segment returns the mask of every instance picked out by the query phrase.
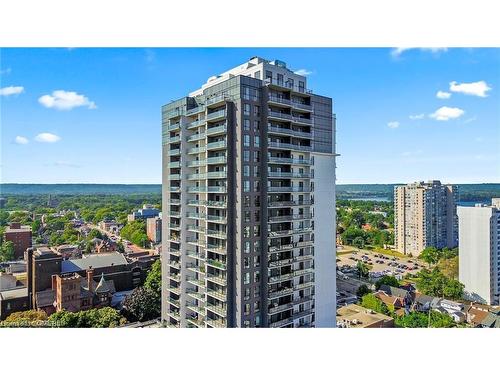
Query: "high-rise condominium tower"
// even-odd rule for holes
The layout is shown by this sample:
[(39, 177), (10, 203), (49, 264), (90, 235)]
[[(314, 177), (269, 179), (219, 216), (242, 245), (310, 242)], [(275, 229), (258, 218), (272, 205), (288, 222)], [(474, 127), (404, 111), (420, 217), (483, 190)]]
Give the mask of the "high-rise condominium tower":
[(458, 245), (458, 225), (456, 209), (456, 204), (458, 197), (458, 188), (454, 185), (442, 185), (440, 181), (430, 181), (426, 183), (422, 182), (413, 183), (403, 186), (395, 186), (394, 193), (395, 245), (397, 250), (405, 254), (411, 254), (416, 257), (427, 247), (443, 248), (447, 247), (452, 248)]
[(459, 281), (465, 285), (465, 294), (468, 299), (482, 303), (500, 305), (500, 198), (494, 198), (492, 206), (480, 205), (473, 207), (458, 207), (459, 227)]
[(255, 58), (220, 75), (211, 77), (200, 89), (163, 107), (163, 188), (162, 319), (168, 327), (335, 327), (336, 292), (335, 273), (335, 121), (332, 111), (332, 99), (314, 94), (307, 87), (306, 78), (289, 70), (284, 62)]

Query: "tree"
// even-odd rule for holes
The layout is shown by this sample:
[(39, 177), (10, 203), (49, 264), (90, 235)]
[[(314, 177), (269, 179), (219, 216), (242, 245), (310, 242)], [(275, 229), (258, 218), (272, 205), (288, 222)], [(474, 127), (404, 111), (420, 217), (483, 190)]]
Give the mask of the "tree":
[(352, 245), (358, 247), (359, 249), (363, 249), (365, 245), (365, 241), (364, 241), (363, 237), (359, 236), (352, 241)]
[(60, 311), (51, 315), (48, 320), (55, 327), (80, 328), (110, 328), (119, 326), (126, 323), (126, 319), (116, 310), (110, 307), (105, 307), (103, 308), (99, 308), (81, 311), (76, 313), (65, 311)]
[(0, 260), (4, 262), (9, 261), (11, 261), (15, 259), (15, 254), (14, 245), (12, 241), (6, 241), (4, 242), (3, 242), (0, 248)]
[(356, 293), (357, 297), (361, 298), (365, 295), (370, 294), (371, 292), (370, 288), (365, 284), (362, 284), (358, 289)]
[(145, 321), (154, 319), (160, 316), (161, 308), (161, 301), (156, 296), (154, 291), (143, 287), (137, 287), (132, 293), (132, 294), (126, 297), (123, 303), (123, 313), (129, 321)]
[(431, 311), (428, 313), (416, 312), (412, 312), (408, 314), (401, 316), (397, 316), (395, 319), (395, 326), (403, 328), (425, 328), (429, 327), (434, 328), (446, 328), (455, 327), (456, 325), (452, 318), (448, 315), (440, 313), (436, 311)]
[(375, 286), (378, 291), (380, 289), (381, 285), (386, 285), (394, 287), (399, 287), (400, 285), (398, 280), (393, 276), (391, 276), (385, 275), (375, 282)]
[(432, 264), (436, 264), (438, 261), (440, 257), (439, 251), (437, 248), (433, 247), (426, 247), (421, 253), (418, 257), (418, 258), (423, 260), (424, 261), (430, 266)]
[(356, 265), (359, 275), (360, 278), (363, 277), (365, 278), (368, 277), (369, 271), (369, 269), (367, 265), (360, 261), (358, 261), (357, 266)]
[(365, 307), (365, 308), (384, 314), (389, 314), (389, 309), (387, 305), (378, 298), (372, 294), (370, 293), (371, 294), (367, 294), (362, 297), (361, 306)]
[(10, 314), (5, 320), (5, 322), (13, 323), (14, 322), (28, 322), (45, 321), (47, 320), (47, 316), (45, 312), (44, 311), (30, 310), (26, 310), (28, 311), (15, 312)]
[(464, 285), (458, 281), (449, 278), (440, 272), (439, 268), (436, 267), (431, 271), (424, 269), (417, 274), (417, 280), (416, 284), (417, 288), (421, 293), (437, 297), (455, 299), (459, 299), (463, 297)]
[(459, 260), (458, 256), (454, 256), (456, 257), (448, 258), (444, 258), (440, 259), (437, 265), (437, 266), (442, 273), (447, 277), (451, 279), (457, 279), (459, 275), (459, 268), (458, 270), (459, 264)]
[(152, 292), (157, 300), (160, 301), (161, 299), (162, 278), (161, 271), (161, 262), (158, 258), (152, 265), (151, 269), (148, 273), (144, 285), (144, 287)]

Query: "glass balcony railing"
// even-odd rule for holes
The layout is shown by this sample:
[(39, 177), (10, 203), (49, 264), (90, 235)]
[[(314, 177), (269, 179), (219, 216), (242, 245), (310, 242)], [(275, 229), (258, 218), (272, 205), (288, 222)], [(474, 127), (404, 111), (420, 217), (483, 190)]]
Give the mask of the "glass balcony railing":
[(226, 164), (227, 162), (226, 158), (225, 156), (221, 156), (219, 157), (210, 157), (206, 159), (206, 163), (209, 164)]
[(206, 117), (207, 120), (212, 120), (225, 117), (226, 115), (226, 111), (225, 109), (221, 109), (223, 110), (216, 111), (208, 114)]
[(206, 147), (192, 147), (188, 149), (188, 154), (195, 154), (202, 153), (206, 151)]
[(168, 130), (171, 131), (175, 131), (180, 129), (180, 123), (175, 123), (177, 124), (172, 124), (167, 127)]
[(208, 172), (206, 175), (206, 176), (208, 179), (221, 178), (226, 178), (227, 176), (227, 172), (225, 171), (216, 171), (212, 172)]
[(268, 177), (283, 178), (310, 178), (310, 174), (309, 173), (291, 172), (277, 172), (269, 171), (268, 173)]
[(208, 106), (224, 102), (225, 101), (228, 99), (227, 95), (216, 95), (218, 96), (211, 97), (206, 99), (205, 104), (207, 106)]
[(194, 167), (205, 166), (207, 163), (207, 159), (203, 159), (201, 160), (196, 160), (188, 162), (187, 165), (189, 167)]
[(206, 217), (206, 215), (201, 213), (193, 212), (188, 212), (187, 214), (187, 218), (199, 220), (197, 219), (205, 219)]
[(313, 120), (310, 118), (294, 116), (293, 115), (292, 120), (293, 122), (307, 124), (312, 124)]
[(177, 162), (170, 162), (166, 165), (170, 168), (179, 168), (181, 165), (180, 161), (175, 161)]
[(292, 104), (291, 100), (286, 98), (281, 97), (274, 95), (269, 95), (269, 97), (268, 101), (271, 102), (283, 104), (290, 105)]
[(268, 148), (286, 149), (302, 151), (311, 151), (312, 147), (309, 145), (301, 145), (288, 143), (282, 142), (278, 142), (268, 141)]
[(307, 165), (311, 165), (311, 159), (289, 158), (269, 157), (268, 160), (269, 163), (284, 164), (294, 164)]
[(168, 177), (169, 180), (180, 180), (181, 176), (180, 174), (169, 174)]
[(225, 255), (227, 254), (227, 250), (225, 246), (220, 245), (216, 245), (212, 244), (209, 243), (207, 246), (207, 250), (214, 253), (221, 255)]
[(221, 141), (213, 142), (207, 144), (206, 149), (209, 150), (217, 149), (222, 148), (226, 148), (227, 146), (227, 144), (225, 140)]
[(190, 109), (186, 111), (186, 116), (188, 116), (196, 114), (204, 111), (205, 109), (206, 108), (202, 105), (201, 105), (194, 108)]
[(268, 117), (271, 117), (281, 119), (290, 120), (292, 119), (292, 115), (288, 113), (279, 112), (270, 110), (268, 112)]
[(207, 310), (209, 310), (215, 313), (220, 316), (225, 317), (227, 313), (225, 307), (221, 306), (223, 305), (215, 304), (207, 302), (206, 306)]
[(180, 149), (172, 149), (168, 151), (168, 155), (171, 156), (175, 156), (180, 155), (181, 152)]
[(169, 143), (176, 143), (180, 142), (180, 136), (173, 136), (175, 137), (170, 137), (168, 140)]
[(206, 231), (204, 227), (193, 225), (188, 225), (187, 228), (188, 231), (191, 231), (201, 233), (205, 233), (205, 231)]
[(205, 139), (206, 135), (205, 133), (198, 133), (200, 134), (195, 134), (188, 137), (187, 136), (187, 141), (190, 142), (197, 141), (203, 139)]
[(225, 223), (227, 222), (227, 218), (224, 216), (211, 215), (207, 215), (206, 218), (207, 221), (219, 223)]
[(281, 127), (272, 126), (268, 126), (268, 132), (270, 133), (274, 133), (283, 134), (304, 138), (312, 138), (312, 133), (295, 130)]
[(224, 133), (227, 131), (227, 127), (225, 123), (224, 125), (222, 125), (210, 128), (207, 129), (206, 132), (207, 135), (212, 135), (220, 133)]
[(204, 119), (199, 119), (201, 120), (196, 120), (192, 122), (187, 125), (187, 129), (193, 129), (201, 126), (206, 124), (206, 120)]
[(224, 231), (220, 231), (209, 229), (207, 229), (206, 233), (208, 234), (206, 235), (213, 237), (221, 239), (227, 239), (227, 233)]
[(303, 200), (295, 201), (289, 200), (291, 201), (270, 201), (267, 203), (268, 207), (282, 207), (301, 206), (306, 206), (312, 204), (312, 200)]
[(271, 186), (267, 188), (268, 192), (303, 192), (307, 193), (311, 191), (309, 186), (305, 187), (306, 186)]

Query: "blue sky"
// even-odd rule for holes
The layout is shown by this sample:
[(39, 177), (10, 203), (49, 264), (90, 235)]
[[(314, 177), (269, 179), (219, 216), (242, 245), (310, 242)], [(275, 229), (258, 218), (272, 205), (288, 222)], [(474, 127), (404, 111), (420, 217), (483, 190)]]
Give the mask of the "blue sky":
[(375, 49), (323, 49), (255, 48), (225, 49), (221, 48), (161, 49), (64, 49), (41, 48), (37, 49), (2, 49), (0, 59), (1, 181), (24, 183), (161, 183), (161, 105), (197, 89), (207, 78), (247, 61), (252, 56), (283, 60), (294, 70), (304, 69), (308, 78), (308, 86), (318, 93), (333, 98), (337, 121), (338, 183), (390, 183), (434, 179), (455, 183), (500, 182), (500, 49), (422, 49), (398, 50), (385, 48)]

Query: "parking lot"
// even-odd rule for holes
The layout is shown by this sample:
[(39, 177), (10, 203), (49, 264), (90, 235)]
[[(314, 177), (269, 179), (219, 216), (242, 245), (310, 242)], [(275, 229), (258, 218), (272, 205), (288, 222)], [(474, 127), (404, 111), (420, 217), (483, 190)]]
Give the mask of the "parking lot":
[(424, 263), (413, 258), (406, 258), (395, 257), (364, 250), (357, 250), (350, 253), (336, 255), (339, 260), (337, 264), (340, 270), (344, 266), (356, 267), (359, 260), (370, 267), (370, 273), (375, 276), (390, 275), (398, 277), (415, 276), (421, 269), (425, 267)]

